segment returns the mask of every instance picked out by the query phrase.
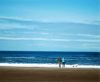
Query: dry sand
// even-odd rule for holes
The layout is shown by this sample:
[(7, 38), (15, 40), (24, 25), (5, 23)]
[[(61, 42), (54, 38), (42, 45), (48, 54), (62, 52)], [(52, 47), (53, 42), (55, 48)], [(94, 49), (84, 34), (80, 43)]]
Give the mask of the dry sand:
[(27, 68), (23, 67), (0, 67), (0, 82), (100, 82), (100, 69), (96, 69), (88, 68), (90, 69), (76, 68), (61, 68), (63, 69), (59, 68), (44, 68), (26, 67)]

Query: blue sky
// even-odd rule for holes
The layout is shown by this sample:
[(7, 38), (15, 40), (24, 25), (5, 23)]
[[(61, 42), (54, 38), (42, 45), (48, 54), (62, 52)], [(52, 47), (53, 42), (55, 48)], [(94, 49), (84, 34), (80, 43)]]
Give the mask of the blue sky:
[(8, 50), (13, 51), (11, 50), (18, 51), (100, 51), (100, 0), (0, 0), (0, 50)]

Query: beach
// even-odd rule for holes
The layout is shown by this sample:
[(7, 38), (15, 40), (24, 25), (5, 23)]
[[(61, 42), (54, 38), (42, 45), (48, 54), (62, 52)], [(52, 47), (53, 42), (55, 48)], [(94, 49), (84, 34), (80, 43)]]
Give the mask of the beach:
[(48, 67), (50, 68), (46, 67), (13, 67), (5, 66), (1, 66), (0, 69), (0, 82), (100, 82), (100, 69), (92, 68), (54, 68), (50, 67), (52, 68)]

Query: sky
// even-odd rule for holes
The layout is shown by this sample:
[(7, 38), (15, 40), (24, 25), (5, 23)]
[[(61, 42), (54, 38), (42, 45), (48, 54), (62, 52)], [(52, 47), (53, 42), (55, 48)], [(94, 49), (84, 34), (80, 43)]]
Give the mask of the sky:
[(100, 0), (0, 0), (0, 51), (89, 51), (100, 52)]

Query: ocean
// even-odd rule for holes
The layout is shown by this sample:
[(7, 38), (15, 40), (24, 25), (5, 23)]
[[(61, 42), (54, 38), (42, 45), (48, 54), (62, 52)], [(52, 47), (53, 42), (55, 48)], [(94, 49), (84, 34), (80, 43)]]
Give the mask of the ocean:
[(15, 64), (13, 63), (17, 64), (15, 63), (20, 64), (57, 64), (57, 60), (60, 56), (60, 58), (64, 58), (65, 60), (66, 65), (76, 65), (74, 64), (81, 65), (95, 65), (100, 66), (100, 52), (57, 52), (41, 51), (0, 51), (0, 63), (6, 63), (13, 64), (11, 63)]

